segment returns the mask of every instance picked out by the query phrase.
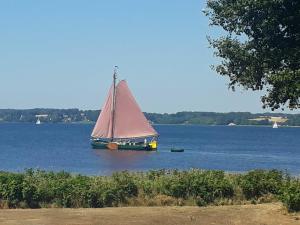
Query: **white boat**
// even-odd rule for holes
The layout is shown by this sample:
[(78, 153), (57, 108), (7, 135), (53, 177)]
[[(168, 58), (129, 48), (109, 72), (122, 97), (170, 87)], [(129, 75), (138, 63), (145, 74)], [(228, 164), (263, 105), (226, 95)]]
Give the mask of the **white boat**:
[(275, 121), (273, 125), (273, 128), (278, 128), (278, 125), (276, 121)]
[(39, 118), (38, 118), (36, 122), (37, 125), (41, 124), (41, 122)]

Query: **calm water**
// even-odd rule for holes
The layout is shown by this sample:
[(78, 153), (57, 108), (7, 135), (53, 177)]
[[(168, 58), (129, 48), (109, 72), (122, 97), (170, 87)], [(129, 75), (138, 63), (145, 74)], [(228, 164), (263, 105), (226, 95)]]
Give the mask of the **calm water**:
[[(90, 148), (89, 138), (93, 125), (67, 124), (43, 124), (39, 126), (32, 124), (0, 124), (0, 170), (13, 171), (22, 171), (26, 168), (32, 168), (57, 171), (62, 170), (74, 173), (93, 174), (110, 174), (114, 171), (123, 170), (130, 170), (139, 171), (152, 169), (169, 168), (187, 169), (192, 168), (215, 169), (238, 172), (258, 168), (268, 169), (272, 168), (286, 170), (295, 175), (300, 175), (300, 128), (287, 128), (273, 129), (269, 127), (237, 127), (215, 126), (155, 126), (160, 135), (159, 152), (114, 151), (102, 150), (94, 150)], [(170, 153), (171, 146), (186, 148), (184, 153)]]

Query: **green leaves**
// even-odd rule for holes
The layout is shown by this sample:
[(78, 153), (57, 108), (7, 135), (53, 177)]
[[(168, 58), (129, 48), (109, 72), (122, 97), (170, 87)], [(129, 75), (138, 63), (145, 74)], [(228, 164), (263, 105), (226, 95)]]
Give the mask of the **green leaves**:
[(289, 108), (294, 109), (299, 108), (299, 103), (300, 93), (299, 89), (300, 81), (300, 22), (300, 2), (296, 0), (208, 0), (205, 13), (210, 19), (210, 24), (221, 27), (229, 34), (225, 37), (218, 38), (214, 40), (209, 40), (211, 46), (216, 50), (215, 55), (221, 58), (221, 63), (215, 67), (216, 71), (221, 75), (229, 77), (230, 81), (229, 86), (233, 89), (237, 86), (241, 86), (247, 89), (258, 90), (266, 89), (267, 94), (262, 99), (264, 107), (269, 107), (273, 110), (287, 104)]
[(254, 170), (256, 171), (251, 171), (246, 174), (240, 178), (239, 184), (241, 187), (246, 198), (249, 199), (261, 197), (264, 195), (268, 194), (272, 194), (277, 195), (280, 191), (281, 188), (283, 184), (284, 178), (282, 172), (274, 170), (269, 171), (259, 170)]
[(300, 181), (298, 180), (292, 180), (285, 185), (282, 191), (282, 193), (280, 197), (282, 201), (289, 211), (300, 211)]
[(292, 71), (288, 69), (284, 69), (286, 70), (281, 71), (276, 74), (273, 74), (268, 77), (268, 83), (273, 87), (268, 89), (269, 93), (269, 95), (262, 98), (262, 102), (263, 101), (265, 105), (273, 105), (273, 108), (277, 108), (276, 109), (280, 107), (281, 102), (288, 102), (288, 103), (291, 108), (295, 108), (299, 107), (300, 85), (300, 69), (295, 71)]
[(288, 209), (298, 211), (300, 210), (300, 185), (299, 180), (290, 177), (277, 170), (266, 171), (262, 170), (256, 170), (243, 174), (227, 174), (223, 171), (209, 171), (193, 169), (188, 171), (172, 171), (164, 170), (141, 173), (118, 172), (108, 177), (97, 176), (93, 177), (78, 175), (73, 175), (64, 172), (58, 173), (30, 170), (23, 174), (19, 174), (0, 172), (0, 202), (7, 202), (9, 207), (13, 208), (20, 207), (38, 208), (39, 207), (92, 207), (94, 208), (132, 205), (136, 206), (141, 205), (185, 205), (183, 204), (205, 206), (211, 204), (232, 204), (234, 200), (238, 205), (245, 200), (255, 202), (262, 198), (270, 196), (275, 196), (282, 200)]

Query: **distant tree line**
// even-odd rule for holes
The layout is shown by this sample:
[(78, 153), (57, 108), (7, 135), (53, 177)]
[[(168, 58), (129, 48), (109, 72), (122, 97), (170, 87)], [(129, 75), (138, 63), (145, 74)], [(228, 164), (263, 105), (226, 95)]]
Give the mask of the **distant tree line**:
[[(227, 125), (231, 123), (238, 125), (269, 125), (272, 123), (269, 118), (274, 117), (283, 118), (281, 125), (296, 126), (300, 126), (300, 114), (267, 113), (254, 114), (247, 112), (233, 112), (227, 113), (205, 112), (179, 112), (170, 114), (166, 113), (161, 114), (159, 113), (145, 113), (148, 120), (155, 124), (175, 124), (208, 125)], [(100, 112), (99, 110), (90, 110), (68, 109), (45, 109), (42, 108), (38, 109), (27, 109), (23, 110), (11, 109), (0, 109), (0, 122), (24, 122), (35, 123), (38, 117), (41, 122), (48, 123), (92, 123), (96, 122)]]
[[(272, 123), (269, 119), (273, 117), (281, 118), (287, 121), (281, 123), (282, 125), (295, 126), (300, 126), (300, 114), (294, 114), (272, 113), (264, 113), (254, 114), (247, 112), (231, 112), (227, 113), (205, 112), (179, 112), (171, 114), (163, 113), (165, 114), (151, 113), (145, 113), (146, 117), (151, 121), (156, 124), (181, 124), (218, 125), (227, 125), (231, 123), (238, 125), (269, 125)], [(260, 120), (254, 120), (259, 119)]]
[(97, 119), (100, 112), (99, 110), (90, 110), (68, 109), (56, 109), (39, 108), (35, 109), (27, 109), (23, 110), (11, 109), (0, 109), (0, 122), (27, 122), (31, 123), (36, 122), (39, 117), (41, 122), (48, 123), (52, 123), (85, 122), (95, 122)]

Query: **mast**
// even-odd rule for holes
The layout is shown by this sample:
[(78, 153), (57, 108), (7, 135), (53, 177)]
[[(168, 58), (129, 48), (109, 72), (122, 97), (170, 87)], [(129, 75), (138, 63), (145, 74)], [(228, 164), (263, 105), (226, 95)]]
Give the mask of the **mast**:
[(113, 76), (113, 98), (112, 115), (112, 124), (111, 137), (111, 141), (113, 141), (114, 137), (115, 120), (115, 114), (116, 98), (116, 88), (117, 72), (118, 66), (115, 66)]

